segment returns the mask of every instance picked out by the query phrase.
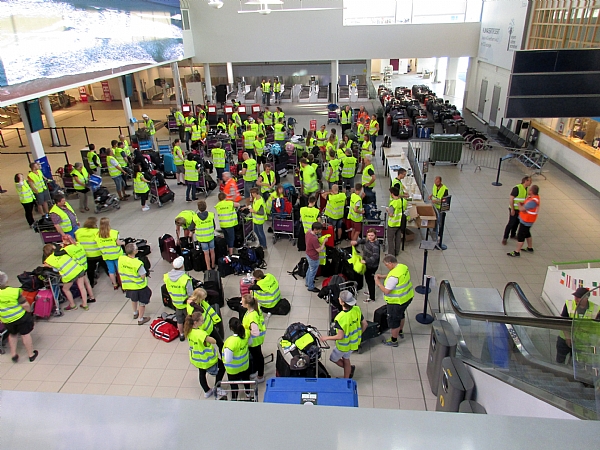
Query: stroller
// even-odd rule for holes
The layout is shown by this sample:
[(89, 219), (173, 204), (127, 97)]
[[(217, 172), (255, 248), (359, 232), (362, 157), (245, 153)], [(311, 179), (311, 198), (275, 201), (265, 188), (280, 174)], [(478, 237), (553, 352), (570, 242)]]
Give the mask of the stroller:
[(102, 185), (102, 178), (97, 175), (91, 175), (90, 178), (89, 184), (92, 191), (95, 205), (95, 212), (96, 214), (113, 209), (120, 209), (120, 201), (116, 195), (110, 194), (107, 188)]
[(278, 348), (276, 362), (276, 377), (283, 377), (322, 378), (331, 378), (327, 370), (320, 360), (322, 350), (331, 348), (326, 343), (322, 343), (320, 339), (321, 335), (317, 329), (310, 325), (305, 325), (301, 323), (294, 323), (289, 326), (284, 334), (278, 341), (277, 348)]

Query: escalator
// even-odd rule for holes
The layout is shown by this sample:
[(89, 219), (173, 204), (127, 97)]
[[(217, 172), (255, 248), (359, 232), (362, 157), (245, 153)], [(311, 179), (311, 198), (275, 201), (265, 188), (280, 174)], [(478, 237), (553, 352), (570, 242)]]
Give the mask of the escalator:
[[(446, 280), (440, 284), (438, 318), (449, 322), (458, 340), (457, 355), (464, 363), (477, 370), (481, 371), (581, 419), (598, 420), (600, 408), (600, 379), (598, 375), (600, 359), (596, 349), (600, 349), (600, 322), (588, 320), (575, 320), (542, 314), (527, 299), (517, 283), (507, 283), (502, 299), (494, 289), (453, 289)], [(573, 348), (572, 359), (567, 358), (567, 364), (556, 363), (556, 343), (559, 332), (572, 336)], [(489, 302), (495, 295), (499, 301)]]

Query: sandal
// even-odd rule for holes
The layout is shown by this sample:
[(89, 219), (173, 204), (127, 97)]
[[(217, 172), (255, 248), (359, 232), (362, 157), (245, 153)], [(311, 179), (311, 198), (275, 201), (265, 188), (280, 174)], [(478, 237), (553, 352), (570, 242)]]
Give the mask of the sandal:
[(17, 354), (13, 356), (11, 357), (13, 358), (11, 358), (13, 362), (13, 363), (17, 363), (19, 359), (19, 355)]
[(88, 304), (91, 303), (95, 303), (96, 301), (96, 299), (94, 298), (88, 298), (87, 302)]
[(119, 288), (119, 286), (117, 285), (113, 285), (113, 289), (116, 290), (120, 289)]
[(73, 306), (69, 305), (63, 309), (65, 309), (65, 311), (70, 311), (79, 309), (78, 308), (78, 306), (76, 305)]
[(89, 309), (89, 305), (85, 305), (85, 307), (82, 303), (81, 306), (81, 308), (86, 311), (90, 310)]

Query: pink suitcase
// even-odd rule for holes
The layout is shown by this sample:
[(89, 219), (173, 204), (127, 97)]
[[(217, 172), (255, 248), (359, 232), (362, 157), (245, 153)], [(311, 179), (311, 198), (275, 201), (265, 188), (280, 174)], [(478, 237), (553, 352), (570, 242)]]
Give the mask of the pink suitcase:
[(37, 294), (33, 309), (33, 314), (37, 317), (43, 319), (47, 319), (51, 316), (54, 306), (54, 300), (51, 289), (40, 289)]
[(243, 277), (240, 281), (240, 295), (242, 296), (246, 294), (250, 293), (249, 287), (250, 288), (254, 282), (254, 280), (249, 280), (245, 277)]

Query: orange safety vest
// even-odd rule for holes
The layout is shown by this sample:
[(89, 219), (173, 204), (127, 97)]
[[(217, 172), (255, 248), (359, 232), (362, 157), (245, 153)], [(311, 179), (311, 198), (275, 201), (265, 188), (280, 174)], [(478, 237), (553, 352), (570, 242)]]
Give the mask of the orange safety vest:
[(540, 203), (540, 199), (538, 195), (533, 195), (526, 198), (524, 205), (530, 201), (534, 201), (537, 205), (534, 210), (519, 209), (519, 217), (521, 221), (527, 224), (533, 224), (536, 220), (538, 216), (538, 212)]
[(236, 203), (240, 201), (242, 197), (241, 196), (237, 187), (237, 181), (232, 178), (230, 178), (225, 185), (224, 190), (225, 194), (227, 195), (227, 199)]

